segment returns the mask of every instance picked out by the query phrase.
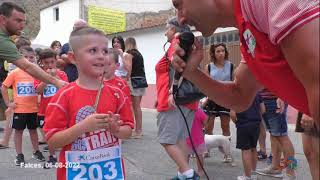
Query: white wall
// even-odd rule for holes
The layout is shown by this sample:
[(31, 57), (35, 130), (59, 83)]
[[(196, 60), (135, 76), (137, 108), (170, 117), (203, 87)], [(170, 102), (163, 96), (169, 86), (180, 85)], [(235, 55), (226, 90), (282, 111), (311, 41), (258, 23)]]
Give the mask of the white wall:
[[(143, 30), (121, 33), (117, 34), (120, 35), (125, 39), (129, 37), (133, 37), (135, 38), (137, 43), (138, 49), (141, 53), (143, 55), (144, 61), (145, 70), (148, 83), (149, 84), (155, 84), (156, 82), (155, 66), (156, 64), (164, 54), (163, 47), (164, 43), (166, 42), (166, 38), (164, 34), (164, 26), (159, 26), (161, 27), (147, 29), (143, 29)], [(111, 41), (112, 37), (110, 38), (109, 39), (109, 47), (111, 47)]]
[(113, 9), (120, 10), (127, 12), (131, 12), (138, 13), (148, 11), (154, 12), (158, 12), (160, 10), (167, 10), (173, 7), (172, 4), (172, 0), (85, 0), (85, 5), (91, 5), (100, 6)]
[[(76, 20), (79, 19), (79, 0), (68, 0), (61, 3), (47, 8), (42, 10), (40, 13), (40, 31), (36, 38), (33, 41), (34, 44), (38, 44), (46, 46), (51, 46), (49, 45), (53, 42), (51, 41), (57, 40), (61, 42), (63, 44), (67, 42), (68, 42), (69, 36), (72, 30), (73, 25)], [(54, 18), (54, 8), (57, 8), (55, 7), (59, 7), (59, 14), (60, 18), (59, 21), (55, 21)]]

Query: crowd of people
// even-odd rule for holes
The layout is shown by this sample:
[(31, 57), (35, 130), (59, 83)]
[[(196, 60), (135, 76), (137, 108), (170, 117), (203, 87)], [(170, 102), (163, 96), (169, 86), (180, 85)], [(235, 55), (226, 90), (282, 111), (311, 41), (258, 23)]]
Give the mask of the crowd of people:
[[(315, 0), (280, 2), (281, 6), (270, 0), (262, 5), (253, 0), (246, 1), (236, 0), (205, 0), (200, 2), (181, 0), (172, 0), (174, 6), (177, 10), (177, 16), (168, 19), (164, 34), (170, 47), (164, 46), (164, 54), (155, 67), (156, 77), (158, 141), (177, 166), (177, 173), (173, 180), (209, 178), (205, 170), (205, 158), (210, 156), (205, 136), (213, 134), (215, 118), (220, 117), (222, 136), (227, 137), (227, 142), (231, 141), (230, 120), (236, 124), (236, 148), (242, 151), (243, 175), (236, 176), (238, 180), (246, 180), (257, 179), (257, 174), (279, 177), (285, 180), (297, 179), (296, 171), (298, 164), (293, 146), (288, 134), (288, 127), (286, 113), (288, 105), (295, 107), (299, 112), (296, 131), (301, 132), (304, 151), (309, 164), (311, 175), (314, 180), (319, 179), (319, 75), (319, 38), (305, 38), (312, 35), (319, 37), (319, 2)], [(116, 36), (112, 38), (112, 48), (108, 48), (108, 40), (104, 32), (89, 26), (83, 19), (75, 22), (67, 44), (62, 44), (55, 39), (47, 49), (33, 49), (31, 41), (21, 34), (26, 22), (25, 11), (19, 6), (10, 2), (3, 2), (0, 6), (0, 61), (4, 64), (1, 70), (1, 84), (2, 104), (5, 108), (6, 124), (4, 128), (4, 135), (0, 143), (0, 149), (8, 148), (11, 135), (13, 131), (16, 154), (15, 165), (20, 166), (25, 163), (22, 144), (24, 128), (29, 130), (33, 150), (33, 158), (41, 162), (46, 161), (38, 145), (47, 144), (42, 150), (50, 153), (43, 168), (51, 168), (59, 162), (68, 165), (77, 162), (84, 171), (83, 177), (93, 177), (90, 168), (104, 166), (114, 168), (105, 179), (123, 179), (125, 175), (120, 148), (122, 139), (134, 138), (138, 139), (143, 138), (141, 100), (146, 93), (147, 83), (142, 53), (138, 50), (135, 38)], [(227, 46), (223, 43), (210, 45), (210, 62), (202, 69), (198, 67), (204, 56), (202, 48), (197, 38), (186, 62), (182, 57), (186, 52), (180, 47), (178, 34), (191, 31), (189, 25), (193, 26), (205, 36), (212, 34), (217, 27), (231, 26), (238, 27), (240, 35), (242, 60), (237, 68), (229, 58)], [(177, 106), (175, 102), (174, 80), (170, 74), (170, 67), (194, 84), (207, 96), (204, 99)], [(72, 179), (80, 174), (69, 166), (57, 167), (57, 179)], [(266, 131), (270, 132), (271, 150), (268, 158), (266, 148)], [(256, 169), (257, 159), (270, 161), (264, 169)], [(198, 170), (193, 170), (189, 164), (190, 157), (197, 157)], [(222, 161), (226, 163), (233, 163), (232, 155), (226, 152)], [(98, 154), (100, 158), (93, 160), (74, 158)], [(60, 149), (59, 159), (55, 154), (57, 149)], [(111, 154), (111, 158), (106, 159), (105, 153)], [(258, 142), (260, 150), (256, 151)], [(257, 7), (263, 7), (261, 12)]]

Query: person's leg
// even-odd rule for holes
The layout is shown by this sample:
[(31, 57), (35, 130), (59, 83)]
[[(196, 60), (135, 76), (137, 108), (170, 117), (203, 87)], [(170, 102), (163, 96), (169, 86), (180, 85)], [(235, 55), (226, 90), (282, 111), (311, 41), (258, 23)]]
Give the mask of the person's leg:
[(200, 177), (204, 177), (205, 173), (204, 175), (204, 169), (203, 171), (204, 165), (204, 158), (203, 154), (199, 154), (199, 161), (197, 158), (197, 162), (198, 174)]
[(272, 158), (272, 168), (275, 169), (280, 169), (281, 154), (282, 152), (281, 148), (281, 144), (278, 142), (277, 137), (276, 137), (272, 135), (270, 135), (271, 146)]
[[(287, 135), (285, 136), (281, 136), (277, 137), (278, 142), (280, 143), (284, 154), (284, 158), (287, 162), (289, 157), (289, 160), (291, 156), (293, 159), (295, 154), (294, 150), (293, 145), (289, 137)], [(287, 167), (287, 174), (294, 175), (295, 175), (294, 169)]]
[[(190, 169), (187, 158), (186, 147), (186, 126), (183, 122), (180, 111), (176, 109), (174, 110), (164, 111), (159, 113), (157, 117), (157, 125), (159, 129), (158, 132), (158, 140), (160, 144), (164, 147), (167, 153), (173, 161), (174, 161), (178, 168), (179, 176), (183, 176), (181, 174), (188, 177), (192, 177), (194, 174), (192, 169)], [(190, 120), (192, 121), (194, 117), (194, 112), (187, 109), (181, 106), (181, 108), (187, 120), (189, 126), (191, 127)]]
[(143, 96), (132, 96), (132, 102), (133, 108), (135, 119), (135, 132), (137, 135), (141, 135), (142, 131), (142, 113), (140, 105), (142, 97)]
[(23, 131), (25, 130), (19, 130), (15, 129), (14, 137), (14, 141), (17, 155), (18, 154), (22, 154), (22, 139)]
[(166, 144), (162, 144), (162, 145), (165, 149), (167, 153), (171, 158), (175, 162), (179, 169), (178, 169), (181, 173), (186, 171), (190, 169), (189, 166), (188, 162), (186, 158), (186, 156), (184, 152), (178, 145), (179, 144), (172, 144), (174, 145)]
[(313, 180), (319, 180), (319, 160), (320, 162), (319, 153), (319, 138), (314, 136), (311, 136), (305, 133), (302, 133), (302, 140), (304, 153), (308, 161), (309, 167)]
[(251, 149), (247, 149), (249, 150), (242, 150), (242, 161), (244, 169), (244, 172), (245, 176), (250, 177), (251, 177), (252, 167)]
[(39, 142), (44, 143), (46, 142), (45, 135), (45, 134), (42, 128), (38, 128), (38, 129), (40, 133), (40, 137)]
[(14, 114), (12, 110), (11, 109), (7, 109), (5, 112), (6, 119), (5, 126), (4, 135), (1, 141), (0, 145), (3, 147), (8, 147), (9, 145), (10, 138), (13, 130), (11, 126), (13, 115)]
[(211, 135), (213, 134), (214, 124), (215, 119), (215, 115), (210, 115), (208, 118), (208, 119), (205, 126), (205, 133)]
[(259, 141), (259, 148), (260, 148), (259, 150), (261, 153), (266, 155), (266, 132), (265, 128), (263, 124), (263, 122), (261, 122), (260, 125)]
[(251, 154), (251, 169), (252, 167), (251, 171), (256, 171), (257, 160), (258, 160), (256, 155), (257, 153), (256, 148), (253, 148), (250, 150)]
[(221, 115), (220, 114), (221, 124), (222, 131), (224, 136), (230, 136), (231, 132), (230, 134), (230, 116), (228, 115), (223, 115), (225, 114)]
[(36, 129), (29, 129), (29, 132), (32, 145), (34, 152), (39, 150), (39, 147), (38, 134)]

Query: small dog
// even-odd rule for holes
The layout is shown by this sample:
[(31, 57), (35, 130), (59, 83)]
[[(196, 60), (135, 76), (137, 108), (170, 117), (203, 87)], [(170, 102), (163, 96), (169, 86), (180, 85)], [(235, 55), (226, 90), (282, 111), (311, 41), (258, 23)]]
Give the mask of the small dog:
[(206, 146), (209, 154), (210, 149), (214, 148), (218, 148), (220, 152), (224, 154), (224, 158), (223, 162), (228, 163), (232, 163), (233, 166), (233, 159), (231, 155), (231, 134), (230, 136), (216, 135), (211, 135), (205, 134), (205, 138), (204, 136)]

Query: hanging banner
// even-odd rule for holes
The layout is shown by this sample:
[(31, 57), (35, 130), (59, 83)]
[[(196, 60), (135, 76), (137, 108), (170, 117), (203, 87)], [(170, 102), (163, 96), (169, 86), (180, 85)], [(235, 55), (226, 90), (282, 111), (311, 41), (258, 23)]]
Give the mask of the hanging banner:
[(94, 27), (103, 31), (107, 34), (122, 32), (126, 30), (126, 19), (125, 12), (122, 11), (105, 8), (93, 6), (89, 5), (91, 6), (88, 6), (88, 22), (90, 26)]

